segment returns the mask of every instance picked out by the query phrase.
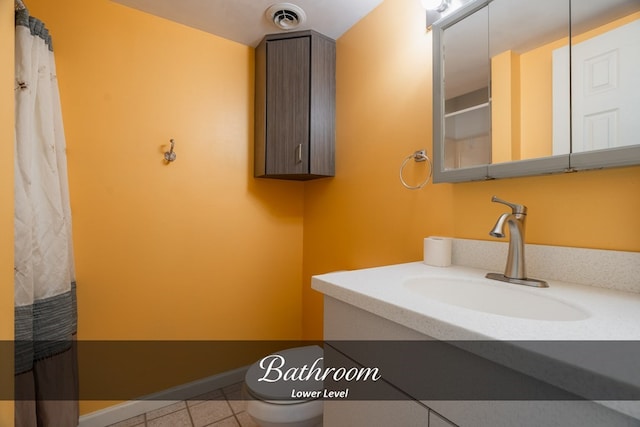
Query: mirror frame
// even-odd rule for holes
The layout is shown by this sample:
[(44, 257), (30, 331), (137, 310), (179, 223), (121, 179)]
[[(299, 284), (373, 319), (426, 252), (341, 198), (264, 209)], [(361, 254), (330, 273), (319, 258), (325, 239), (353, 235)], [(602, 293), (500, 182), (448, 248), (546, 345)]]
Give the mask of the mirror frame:
[[(433, 113), (433, 156), (434, 160), (433, 175), (433, 183), (451, 183), (539, 175), (595, 169), (640, 165), (640, 135), (638, 135), (638, 145), (559, 155), (533, 159), (521, 160), (454, 169), (445, 169), (444, 148), (443, 144), (445, 124), (444, 109), (444, 61), (442, 47), (444, 31), (460, 21), (491, 3), (494, 0), (479, 0), (469, 2), (456, 11), (433, 24), (432, 29), (432, 61), (433, 71), (432, 75)], [(569, 21), (569, 39), (572, 40), (571, 23)], [(566, 0), (570, 2), (575, 0)]]

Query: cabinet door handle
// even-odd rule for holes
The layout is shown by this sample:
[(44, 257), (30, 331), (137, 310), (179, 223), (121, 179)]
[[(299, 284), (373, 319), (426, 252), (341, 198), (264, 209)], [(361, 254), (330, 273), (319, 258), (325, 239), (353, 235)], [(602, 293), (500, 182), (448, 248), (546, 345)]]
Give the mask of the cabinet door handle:
[(303, 162), (302, 155), (302, 144), (299, 144), (296, 149), (297, 153), (297, 161), (298, 163), (302, 163)]

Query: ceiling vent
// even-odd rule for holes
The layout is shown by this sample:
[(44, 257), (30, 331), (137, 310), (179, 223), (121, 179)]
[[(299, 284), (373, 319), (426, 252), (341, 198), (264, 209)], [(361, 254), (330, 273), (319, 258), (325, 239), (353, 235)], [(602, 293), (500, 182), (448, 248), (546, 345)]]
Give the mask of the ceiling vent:
[(296, 28), (306, 21), (306, 14), (300, 7), (290, 3), (280, 3), (273, 5), (267, 9), (266, 14), (267, 18), (274, 23), (274, 25), (283, 30), (291, 30)]

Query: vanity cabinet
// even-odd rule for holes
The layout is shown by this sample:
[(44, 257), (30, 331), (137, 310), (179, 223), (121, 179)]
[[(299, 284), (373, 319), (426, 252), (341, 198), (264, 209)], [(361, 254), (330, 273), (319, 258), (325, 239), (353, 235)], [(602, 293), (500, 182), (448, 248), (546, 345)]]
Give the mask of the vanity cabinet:
[(255, 50), (255, 146), (254, 177), (296, 180), (305, 180), (335, 176), (335, 41), (314, 31), (295, 32), (267, 35)]
[(442, 417), (440, 416), (436, 413), (432, 411), (430, 411), (429, 416), (429, 427), (454, 427), (455, 425), (449, 422)]
[[(371, 357), (375, 359), (377, 355), (367, 354), (366, 345), (361, 347), (352, 345), (353, 341), (375, 341), (382, 340), (399, 341), (430, 340), (431, 338), (413, 330), (336, 299), (324, 296), (324, 324), (325, 360), (339, 363), (343, 366), (348, 366), (348, 362), (342, 362), (334, 354), (339, 354), (362, 366), (376, 366)], [(324, 425), (348, 425), (354, 427), (363, 427), (385, 425), (452, 427), (456, 426), (431, 410), (428, 406), (399, 390), (406, 396), (394, 399), (346, 401), (324, 400)], [(385, 384), (398, 390), (395, 385), (389, 383), (383, 378)], [(326, 348), (329, 344), (333, 348)]]
[[(486, 427), (521, 427), (558, 426), (572, 427), (599, 426), (615, 426), (626, 427), (637, 426), (638, 420), (591, 401), (581, 400), (543, 400), (535, 401), (513, 400), (509, 401), (487, 400), (422, 400), (405, 387), (406, 383), (395, 381), (393, 373), (381, 368), (383, 381), (404, 394), (405, 398), (348, 401), (324, 400), (324, 425), (345, 425), (354, 426), (391, 425), (445, 427), (463, 426)], [(371, 344), (388, 341), (395, 345), (413, 341), (432, 341), (432, 337), (341, 300), (324, 295), (324, 321), (325, 361), (333, 361), (334, 348), (351, 362), (342, 362), (337, 359), (341, 367), (354, 363), (366, 367), (390, 365), (384, 354), (372, 350)], [(428, 384), (429, 379), (450, 379), (452, 384), (458, 384), (453, 373), (449, 374), (444, 366), (429, 366), (415, 377), (420, 381)], [(424, 355), (401, 352), (405, 364), (398, 369), (406, 370), (426, 359)], [(399, 356), (395, 354), (391, 359), (397, 361)], [(503, 383), (496, 379), (496, 387)], [(425, 372), (429, 372), (428, 376), (422, 376)], [(353, 344), (360, 341), (365, 344)]]

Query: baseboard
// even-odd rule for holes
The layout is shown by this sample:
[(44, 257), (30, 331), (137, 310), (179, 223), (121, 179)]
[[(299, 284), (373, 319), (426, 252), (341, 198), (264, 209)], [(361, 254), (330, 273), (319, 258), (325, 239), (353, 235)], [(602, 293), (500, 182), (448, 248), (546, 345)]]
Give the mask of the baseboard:
[(136, 416), (180, 401), (175, 398), (177, 396), (196, 396), (243, 381), (246, 372), (249, 366), (247, 366), (178, 386), (147, 396), (143, 397), (139, 400), (129, 401), (100, 410), (80, 417), (79, 423), (79, 427), (104, 427)]

